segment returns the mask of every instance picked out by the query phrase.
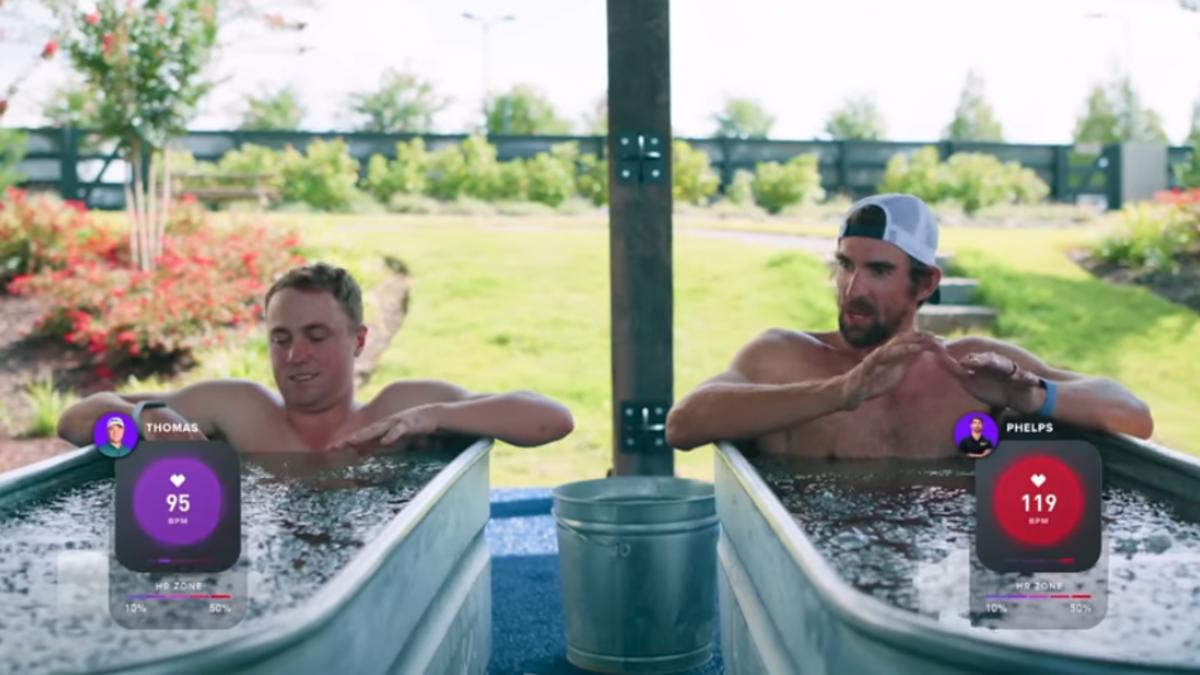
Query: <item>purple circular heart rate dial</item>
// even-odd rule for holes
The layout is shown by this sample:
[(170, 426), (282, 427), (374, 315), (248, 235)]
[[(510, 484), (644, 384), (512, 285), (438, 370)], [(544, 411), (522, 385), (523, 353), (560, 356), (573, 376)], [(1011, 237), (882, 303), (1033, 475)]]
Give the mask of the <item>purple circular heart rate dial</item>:
[(141, 473), (136, 482), (133, 493), (133, 513), (140, 528), (158, 542), (170, 546), (190, 546), (202, 541), (211, 535), (219, 523), (222, 509), (222, 489), (217, 477), (205, 463), (191, 457), (167, 457), (154, 462)]

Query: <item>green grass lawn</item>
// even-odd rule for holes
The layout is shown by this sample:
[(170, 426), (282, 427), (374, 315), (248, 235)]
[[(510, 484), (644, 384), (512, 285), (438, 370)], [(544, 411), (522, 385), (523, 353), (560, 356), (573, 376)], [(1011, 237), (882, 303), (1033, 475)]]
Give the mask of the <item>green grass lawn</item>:
[[(497, 448), (492, 478), (497, 485), (551, 485), (575, 479), (602, 476), (610, 464), (611, 432), (608, 258), (607, 233), (597, 230), (506, 232), (441, 224), (381, 229), (374, 224), (321, 226), (308, 229), (307, 240), (330, 254), (326, 257), (359, 267), (361, 241), (369, 239), (371, 254), (394, 254), (409, 263), (414, 282), (409, 316), (390, 349), (385, 353), (364, 395), (371, 395), (381, 385), (395, 378), (428, 377), (450, 380), (479, 392), (531, 388), (564, 402), (575, 413), (576, 432), (560, 443), (540, 449)], [(681, 394), (725, 366), (737, 347), (769, 325), (833, 326), (833, 299), (823, 286), (824, 270), (820, 262), (800, 254), (781, 254), (762, 248), (730, 246), (725, 242), (680, 238), (676, 250), (676, 395)], [(711, 477), (711, 450), (677, 454), (678, 473), (698, 477)]]
[[(409, 315), (362, 395), (367, 397), (393, 378), (424, 377), (451, 380), (475, 391), (538, 390), (567, 404), (576, 416), (576, 433), (558, 443), (537, 450), (498, 446), (493, 463), (493, 482), (499, 486), (544, 485), (603, 475), (610, 463), (611, 429), (607, 231), (592, 219), (550, 218), (518, 222), (538, 227), (507, 231), (496, 228), (517, 219), (415, 218), (381, 216), (272, 216), (300, 227), (311, 258), (347, 265), (368, 288), (384, 276), (382, 254), (398, 256), (410, 266), (414, 281)], [(1052, 230), (945, 228), (942, 248), (954, 251), (964, 271), (981, 279), (983, 299), (1002, 313), (996, 334), (1031, 349), (1053, 364), (1118, 378), (1151, 403), (1158, 425), (1155, 440), (1200, 455), (1200, 432), (1187, 423), (1200, 398), (1195, 382), (1200, 381), (1200, 330), (1196, 313), (1160, 299), (1143, 289), (1102, 284), (1071, 263), (1064, 252), (1094, 236), (1097, 228)], [(675, 243), (676, 398), (725, 366), (738, 347), (770, 325), (828, 331), (835, 326), (834, 304), (824, 264), (806, 253), (777, 251), (765, 246), (686, 236), (686, 227), (709, 227), (707, 221), (683, 219)], [(270, 382), (263, 337), (257, 336), (241, 346), (208, 352), (188, 380), (230, 374)], [(722, 221), (721, 227), (832, 236), (832, 227), (819, 224)], [(711, 478), (711, 450), (675, 454), (679, 474)]]

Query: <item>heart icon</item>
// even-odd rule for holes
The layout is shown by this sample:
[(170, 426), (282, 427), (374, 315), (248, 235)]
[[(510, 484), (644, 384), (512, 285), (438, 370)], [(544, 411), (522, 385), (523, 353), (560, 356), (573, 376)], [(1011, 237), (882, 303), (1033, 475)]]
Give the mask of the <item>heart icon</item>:
[(1030, 478), (1031, 481), (1035, 486), (1040, 488), (1046, 480), (1045, 475), (1041, 474), (1033, 474)]
[(179, 487), (185, 482), (186, 478), (183, 474), (174, 474), (170, 476), (170, 480), (177, 489)]

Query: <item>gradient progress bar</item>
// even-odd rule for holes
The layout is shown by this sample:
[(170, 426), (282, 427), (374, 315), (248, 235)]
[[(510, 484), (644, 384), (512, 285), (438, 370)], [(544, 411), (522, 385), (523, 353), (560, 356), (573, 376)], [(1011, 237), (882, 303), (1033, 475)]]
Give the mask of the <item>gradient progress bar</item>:
[(165, 600), (231, 600), (233, 596), (229, 594), (127, 594), (127, 601)]
[(999, 594), (997, 595), (985, 595), (985, 601), (998, 600), (1040, 599), (1065, 599), (1088, 600), (1092, 599), (1092, 594)]

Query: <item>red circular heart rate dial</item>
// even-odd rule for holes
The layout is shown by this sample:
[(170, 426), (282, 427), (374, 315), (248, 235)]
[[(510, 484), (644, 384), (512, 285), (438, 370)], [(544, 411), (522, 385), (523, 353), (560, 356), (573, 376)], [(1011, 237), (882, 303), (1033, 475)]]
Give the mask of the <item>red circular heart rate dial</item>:
[(1080, 477), (1065, 462), (1048, 455), (1035, 454), (1019, 460), (1001, 474), (996, 482), (993, 498), (993, 509), (996, 520), (1006, 534), (1022, 544), (1035, 547), (1048, 547), (1062, 542), (1080, 524), (1085, 504), (1085, 495)]

